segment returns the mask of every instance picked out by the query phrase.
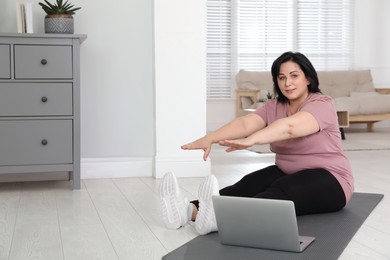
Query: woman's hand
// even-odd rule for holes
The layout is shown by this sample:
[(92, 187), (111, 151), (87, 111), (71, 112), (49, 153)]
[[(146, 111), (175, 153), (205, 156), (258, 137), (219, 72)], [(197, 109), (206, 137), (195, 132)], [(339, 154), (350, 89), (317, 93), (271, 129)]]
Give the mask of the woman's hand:
[(201, 149), (204, 151), (203, 160), (206, 161), (211, 150), (212, 143), (213, 143), (211, 139), (206, 135), (206, 136), (195, 141), (181, 146), (182, 149), (185, 150), (194, 150)]
[(230, 140), (224, 140), (219, 142), (219, 145), (228, 147), (226, 150), (226, 152), (231, 152), (233, 151), (246, 149), (254, 145), (256, 143), (249, 138), (240, 138), (242, 139)]

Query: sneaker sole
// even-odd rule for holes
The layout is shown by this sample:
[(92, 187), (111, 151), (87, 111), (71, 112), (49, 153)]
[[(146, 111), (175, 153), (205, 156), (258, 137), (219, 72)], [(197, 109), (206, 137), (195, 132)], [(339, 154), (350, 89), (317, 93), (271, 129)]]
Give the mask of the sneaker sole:
[(195, 229), (199, 234), (204, 235), (217, 230), (215, 219), (215, 215), (212, 200), (212, 195), (219, 195), (218, 183), (215, 176), (211, 175), (200, 185), (198, 193), (199, 199), (199, 210), (197, 216), (195, 220)]
[(178, 229), (181, 225), (182, 222), (178, 207), (176, 200), (176, 195), (178, 191), (178, 185), (176, 179), (171, 172), (164, 175), (164, 176), (161, 182), (159, 191), (161, 203), (163, 221), (167, 228), (172, 229)]

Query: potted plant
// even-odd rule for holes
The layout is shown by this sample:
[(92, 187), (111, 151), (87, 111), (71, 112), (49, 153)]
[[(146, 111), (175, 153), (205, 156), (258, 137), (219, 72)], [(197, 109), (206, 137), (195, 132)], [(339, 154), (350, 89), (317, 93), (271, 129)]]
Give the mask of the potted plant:
[(49, 3), (47, 0), (44, 0), (45, 3), (39, 2), (39, 4), (46, 13), (45, 20), (45, 33), (63, 33), (72, 34), (74, 31), (74, 27), (73, 16), (77, 10), (81, 9), (81, 7), (75, 7), (67, 1), (63, 2), (63, 0), (56, 0), (56, 3), (54, 4)]
[(268, 91), (266, 95), (266, 98), (270, 100), (271, 99), (273, 99), (273, 95)]

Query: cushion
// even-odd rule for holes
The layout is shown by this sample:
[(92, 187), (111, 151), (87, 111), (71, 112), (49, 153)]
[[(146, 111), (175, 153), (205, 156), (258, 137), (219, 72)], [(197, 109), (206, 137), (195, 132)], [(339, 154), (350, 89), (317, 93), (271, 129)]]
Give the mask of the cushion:
[(350, 92), (350, 89), (352, 89), (352, 86), (347, 84), (342, 85), (332, 85), (324, 86), (320, 84), (320, 88), (322, 93), (333, 97), (334, 98), (341, 97), (345, 97), (349, 96)]
[(385, 95), (377, 94), (379, 95), (374, 95), (362, 97), (358, 97), (358, 102), (360, 105), (359, 110), (360, 114), (373, 114), (390, 113), (390, 95)]
[(350, 92), (350, 97), (358, 97), (363, 98), (371, 96), (380, 96), (381, 94), (377, 92), (373, 91), (368, 91), (370, 92)]
[(356, 91), (363, 92), (371, 92), (375, 91), (375, 87), (372, 81), (370, 82), (364, 83), (356, 85), (357, 86), (353, 89)]
[(338, 97), (333, 99), (337, 110), (340, 111), (349, 111), (349, 115), (355, 115), (359, 114), (360, 108), (359, 110), (360, 104), (359, 106), (359, 101), (357, 98), (347, 97)]
[(240, 84), (240, 88), (245, 89), (256, 90), (258, 89), (256, 85), (251, 82), (247, 81), (242, 82)]
[(390, 95), (386, 95), (377, 93), (373, 93), (371, 92), (367, 93), (351, 92), (352, 97), (342, 97), (334, 98), (335, 105), (337, 110), (345, 110), (349, 111), (349, 115), (357, 115), (361, 114), (364, 115), (375, 114), (390, 113)]
[(335, 98), (349, 96), (351, 92), (371, 92), (375, 91), (370, 70), (362, 70), (356, 71), (350, 70), (352, 71), (324, 71), (318, 72), (318, 75), (320, 83), (320, 88), (323, 93), (331, 96)]
[(272, 94), (273, 88), (273, 84), (271, 72), (267, 71), (251, 71), (241, 70), (237, 73), (236, 78), (237, 89), (238, 88), (251, 89), (256, 88), (254, 89), (266, 90), (270, 91)]

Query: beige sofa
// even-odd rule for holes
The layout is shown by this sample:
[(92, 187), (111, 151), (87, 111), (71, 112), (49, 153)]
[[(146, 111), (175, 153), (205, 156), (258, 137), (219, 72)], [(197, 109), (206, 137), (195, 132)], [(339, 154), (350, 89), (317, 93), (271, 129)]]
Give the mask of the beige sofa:
[[(322, 93), (333, 96), (337, 111), (348, 111), (348, 115), (349, 123), (366, 123), (368, 131), (372, 131), (374, 123), (383, 120), (390, 120), (390, 88), (375, 88), (373, 82), (370, 70), (359, 70), (354, 71), (322, 71), (318, 72), (320, 87)], [(249, 71), (240, 70), (236, 76), (236, 82), (237, 86), (236, 93), (236, 115), (240, 116), (248, 112), (247, 111), (256, 107), (263, 101), (267, 99), (267, 93), (273, 93), (273, 84), (270, 72)]]

